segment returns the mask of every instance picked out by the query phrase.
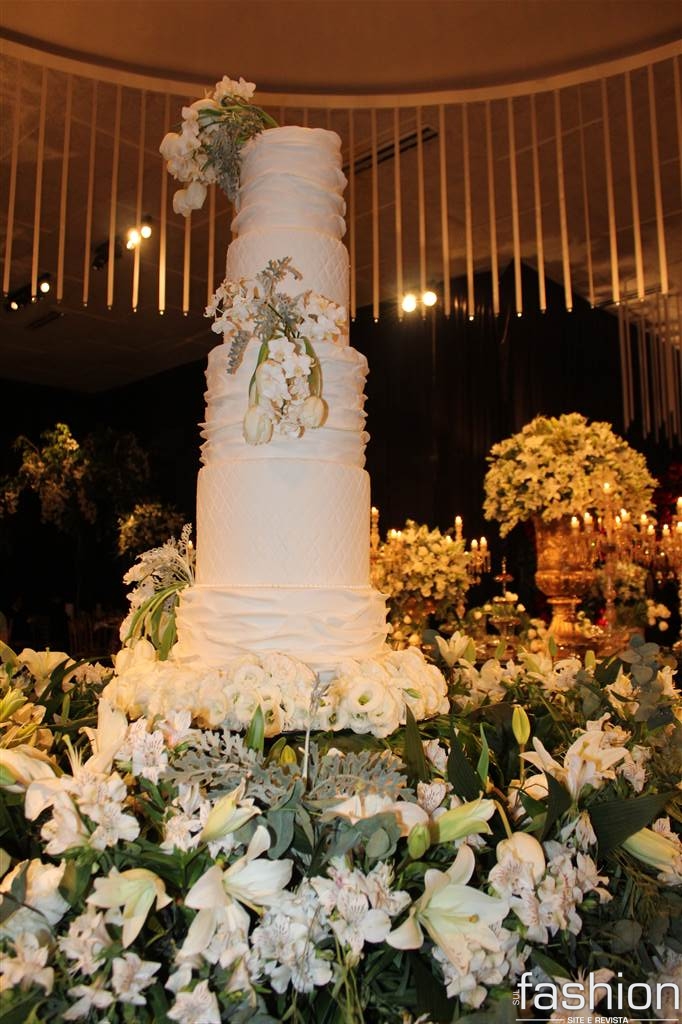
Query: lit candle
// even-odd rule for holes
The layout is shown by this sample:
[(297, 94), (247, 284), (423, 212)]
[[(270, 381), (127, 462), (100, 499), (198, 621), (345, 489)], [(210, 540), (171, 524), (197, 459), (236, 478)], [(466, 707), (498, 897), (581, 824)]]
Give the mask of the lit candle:
[(643, 527), (647, 525), (648, 521), (648, 516), (644, 513), (642, 513), (640, 517), (640, 525)]
[(664, 539), (668, 539), (670, 535), (670, 530), (669, 525), (665, 524), (662, 529), (662, 535)]
[(610, 493), (611, 489), (611, 485), (608, 481), (603, 484), (603, 490), (604, 494), (608, 496)]
[(579, 521), (578, 517), (574, 515), (571, 519), (571, 527), (574, 531), (579, 529)]
[(457, 540), (462, 540), (463, 521), (461, 516), (457, 515), (455, 518), (455, 535)]
[(677, 498), (677, 504), (676, 502), (678, 514), (682, 514), (682, 496), (681, 496)]
[(480, 540), (480, 546), (483, 551), (487, 550), (488, 544), (487, 545), (487, 540), (483, 535)]
[(473, 552), (477, 552), (479, 547), (478, 541), (474, 538), (471, 542), (471, 551)]
[(647, 528), (647, 536), (652, 537), (655, 535), (655, 528), (653, 524), (649, 524)]
[(588, 531), (591, 531), (593, 527), (593, 517), (589, 512), (585, 512), (583, 517), (585, 529)]

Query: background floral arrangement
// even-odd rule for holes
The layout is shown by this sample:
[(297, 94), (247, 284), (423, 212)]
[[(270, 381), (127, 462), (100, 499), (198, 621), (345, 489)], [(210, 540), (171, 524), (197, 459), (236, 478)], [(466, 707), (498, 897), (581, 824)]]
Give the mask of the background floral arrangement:
[(346, 310), (312, 290), (293, 297), (277, 289), (277, 285), (289, 275), (299, 281), (302, 276), (288, 257), (270, 261), (255, 281), (223, 282), (207, 307), (205, 315), (214, 317), (213, 331), (222, 335), (229, 346), (228, 369), (231, 374), (237, 371), (249, 341), (256, 339), (261, 343), (257, 364), (249, 386), (248, 407), (242, 427), (247, 443), (258, 444), (270, 442), (274, 431), (291, 436), (300, 436), (305, 429), (319, 427), (326, 417), (327, 408), (322, 396), (322, 379), (320, 365), (314, 347), (317, 342), (335, 342), (347, 329)]
[(406, 1021), (501, 1020), (517, 1014), (512, 1002), (520, 973), (531, 970), (534, 983), (571, 978), (586, 986), (589, 980), (682, 981), (682, 845), (679, 838), (682, 705), (669, 664), (661, 662), (653, 645), (638, 645), (611, 662), (554, 661), (542, 655), (523, 655), (521, 662), (473, 664), (473, 641), (458, 634), (438, 646), (451, 682), (452, 716), (434, 720), (420, 735), (413, 723), (388, 741), (347, 745), (342, 737), (283, 737), (267, 745), (259, 714), (244, 738), (217, 731), (197, 731), (186, 714), (130, 722), (96, 697), (104, 679), (60, 655), (57, 664), (34, 652), (19, 658), (4, 650), (0, 720), (16, 715), (18, 707), (43, 709), (52, 726), (40, 744), (17, 743), (0, 749), (0, 779), (7, 809), (0, 825), (2, 852), (0, 891), (0, 1010), (5, 1021), (97, 1020), (218, 1024), (222, 1021), (402, 1024)]
[(488, 460), (490, 464), (485, 480), (485, 496), (484, 511), (487, 519), (499, 519), (501, 536), (506, 536), (517, 523), (539, 516), (546, 522), (566, 516), (581, 515), (588, 511), (601, 515), (608, 509), (603, 484), (610, 484), (609, 500), (615, 509), (626, 508), (634, 518), (649, 510), (655, 481), (648, 471), (644, 457), (614, 433), (611, 425), (605, 422), (588, 422), (581, 414), (571, 413), (555, 418), (537, 417), (516, 434), (492, 447)]
[(464, 542), (408, 519), (402, 531), (391, 530), (372, 556), (372, 584), (388, 597), (389, 619), (394, 631), (393, 638), (399, 640), (412, 636), (418, 643), (431, 615), (439, 625), (454, 617), (461, 618), (464, 613), (464, 599), (471, 582), (468, 572), (468, 558)]
[(255, 91), (255, 85), (240, 78), (238, 82), (225, 75), (209, 94), (182, 109), (182, 124), (180, 133), (170, 132), (164, 137), (159, 148), (162, 155), (168, 163), (168, 170), (178, 181), (190, 183), (173, 195), (174, 212), (188, 216), (192, 210), (202, 208), (209, 184), (217, 183), (231, 200), (235, 199), (239, 185), (240, 163), (240, 152), (246, 142), (265, 128), (278, 126), (276, 121), (264, 111), (250, 102)]

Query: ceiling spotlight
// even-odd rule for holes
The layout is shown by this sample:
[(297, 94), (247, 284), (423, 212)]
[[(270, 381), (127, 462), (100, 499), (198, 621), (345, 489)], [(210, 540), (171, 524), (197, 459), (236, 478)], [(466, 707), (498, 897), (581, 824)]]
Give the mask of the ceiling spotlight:
[(13, 311), (17, 311), (20, 307), (19, 308), (19, 303), (15, 300), (11, 300), (9, 303), (9, 308)]
[(427, 307), (431, 307), (436, 304), (438, 299), (437, 295), (434, 291), (429, 289), (423, 292), (421, 298), (423, 305)]
[(39, 288), (41, 293), (45, 294), (49, 293), (51, 286), (49, 280), (46, 278), (40, 282)]
[(127, 248), (130, 249), (135, 248), (139, 244), (141, 240), (141, 236), (140, 231), (136, 228), (130, 228), (127, 232)]
[(136, 248), (136, 244), (130, 238), (126, 243), (126, 247), (128, 250), (132, 250)]
[[(108, 239), (93, 248), (93, 256), (91, 264), (92, 269), (100, 271), (107, 265), (109, 257), (109, 241)], [(122, 254), (122, 245), (120, 237), (116, 236), (114, 240), (113, 252), (115, 260), (121, 258)]]
[(152, 219), (150, 215), (145, 215), (142, 219), (142, 223), (140, 229), (140, 234), (142, 238), (147, 239), (152, 236)]
[(405, 312), (410, 313), (415, 311), (417, 307), (417, 297), (412, 293), (408, 293), (403, 296), (401, 303), (402, 310)]

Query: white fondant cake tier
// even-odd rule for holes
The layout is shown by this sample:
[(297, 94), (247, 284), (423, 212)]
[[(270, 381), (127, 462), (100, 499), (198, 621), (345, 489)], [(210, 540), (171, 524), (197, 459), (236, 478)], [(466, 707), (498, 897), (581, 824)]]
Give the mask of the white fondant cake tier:
[(284, 652), (305, 662), (316, 670), (331, 669), (345, 658), (373, 657), (385, 649), (385, 599), (372, 587), (346, 588), (246, 587), (232, 588), (197, 585), (183, 593), (177, 615), (180, 640), (175, 649), (174, 658), (195, 658), (208, 666), (221, 667), (236, 657), (249, 653)]
[(228, 248), (226, 264), (226, 276), (229, 280), (252, 279), (265, 267), (270, 260), (291, 257), (293, 266), (302, 274), (302, 280), (296, 280), (289, 275), (278, 288), (288, 294), (295, 295), (307, 290), (315, 291), (343, 307), (347, 307), (349, 283), (349, 260), (346, 248), (340, 240), (309, 229), (272, 226), (266, 229), (251, 230), (248, 234), (236, 236)]
[(262, 460), (231, 460), (204, 467), (199, 474), (197, 500), (197, 583), (204, 585), (245, 586), (358, 587), (369, 585), (369, 521), (370, 493), (369, 476), (363, 469), (334, 463), (290, 459)]
[(331, 343), (319, 342), (314, 346), (322, 368), (323, 391), (328, 407), (328, 418), (320, 428), (306, 431), (298, 438), (275, 433), (269, 444), (257, 446), (245, 444), (243, 436), (243, 420), (249, 383), (257, 362), (260, 345), (254, 340), (248, 345), (241, 364), (235, 375), (227, 372), (229, 345), (219, 345), (209, 353), (206, 375), (206, 420), (202, 427), (202, 459), (206, 466), (217, 460), (223, 462), (229, 459), (248, 460), (292, 459), (321, 460), (362, 467), (367, 436), (364, 430), (365, 420), (363, 387), (367, 371), (366, 357), (349, 347), (340, 347)]

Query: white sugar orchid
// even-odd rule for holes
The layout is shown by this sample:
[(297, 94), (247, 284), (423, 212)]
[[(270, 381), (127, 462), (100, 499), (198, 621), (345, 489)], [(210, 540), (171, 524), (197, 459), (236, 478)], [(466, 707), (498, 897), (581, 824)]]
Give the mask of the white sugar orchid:
[(446, 872), (431, 869), (426, 872), (424, 893), (412, 906), (406, 921), (387, 936), (387, 943), (397, 949), (416, 949), (422, 946), (424, 939), (423, 928), (452, 962), (456, 964), (457, 948), (463, 934), (474, 932), (478, 941), (483, 947), (496, 948), (499, 943), (489, 926), (502, 923), (510, 907), (507, 901), (492, 897), (466, 884), (473, 873), (475, 865), (474, 854), (468, 846), (462, 846), (454, 862)]
[(122, 943), (125, 948), (132, 943), (139, 933), (153, 904), (160, 910), (171, 902), (171, 898), (167, 895), (163, 881), (154, 873), (145, 868), (135, 868), (120, 872), (114, 867), (105, 878), (95, 879), (93, 892), (87, 898), (87, 904), (107, 910), (106, 919), (114, 923), (122, 923)]

